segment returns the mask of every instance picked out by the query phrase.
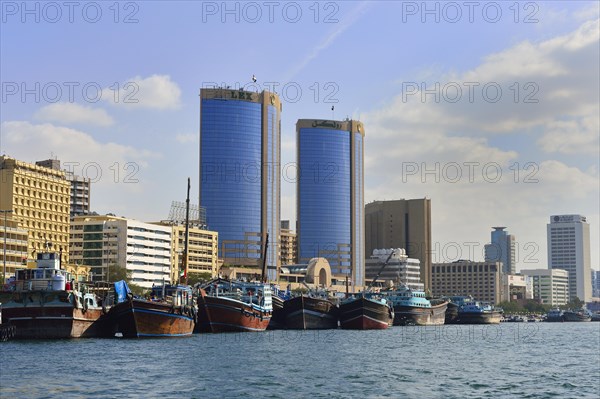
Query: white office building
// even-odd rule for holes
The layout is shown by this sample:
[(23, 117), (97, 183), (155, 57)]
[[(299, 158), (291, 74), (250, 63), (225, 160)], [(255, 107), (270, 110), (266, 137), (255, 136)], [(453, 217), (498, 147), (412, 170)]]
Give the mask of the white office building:
[(144, 288), (151, 288), (154, 284), (170, 283), (171, 263), (171, 243), (172, 227), (159, 225), (108, 215), (87, 215), (74, 217), (71, 222), (70, 253), (73, 257), (71, 261), (75, 263), (91, 266), (94, 280), (107, 280), (109, 271), (111, 267), (119, 266), (131, 271), (131, 282)]
[(550, 217), (550, 222), (547, 226), (547, 244), (549, 269), (559, 269), (566, 270), (569, 275), (569, 294), (571, 300), (576, 297), (588, 303), (592, 297), (590, 246), (590, 230), (585, 216), (579, 215), (554, 215)]
[(543, 304), (548, 304), (554, 306), (566, 305), (569, 301), (569, 272), (559, 269), (535, 269), (533, 270), (521, 270), (521, 274), (531, 278), (533, 293), (533, 298)]
[(396, 287), (401, 284), (405, 284), (410, 288), (416, 290), (424, 290), (424, 285), (421, 281), (421, 275), (420, 260), (408, 257), (405, 249), (398, 248), (396, 249), (374, 249), (371, 257), (367, 259), (365, 264), (366, 268), (366, 284), (370, 283), (377, 274), (393, 250), (395, 252), (391, 257), (379, 276), (377, 280), (391, 280)]

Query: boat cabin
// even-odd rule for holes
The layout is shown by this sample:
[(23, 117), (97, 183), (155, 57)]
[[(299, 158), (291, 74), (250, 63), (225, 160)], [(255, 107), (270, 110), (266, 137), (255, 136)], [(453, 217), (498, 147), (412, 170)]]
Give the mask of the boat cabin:
[(60, 265), (59, 254), (55, 253), (38, 253), (37, 260), (37, 268), (33, 269), (19, 269), (15, 271), (14, 288), (15, 291), (45, 290), (62, 291), (66, 289), (72, 279), (71, 274), (64, 270), (60, 269)]
[(192, 295), (192, 291), (190, 287), (181, 285), (171, 285), (168, 284), (164, 285), (157, 285), (152, 287), (151, 292), (151, 299), (159, 300), (163, 300), (171, 303), (176, 306), (192, 306), (194, 302)]

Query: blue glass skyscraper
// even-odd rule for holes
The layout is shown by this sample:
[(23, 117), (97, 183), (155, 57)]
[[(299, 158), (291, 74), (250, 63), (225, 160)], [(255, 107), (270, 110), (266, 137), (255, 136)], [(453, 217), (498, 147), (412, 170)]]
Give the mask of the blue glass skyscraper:
[(226, 264), (241, 265), (256, 265), (260, 262), (265, 235), (269, 234), (267, 261), (270, 279), (275, 279), (279, 264), (278, 247), (280, 220), (280, 118), (281, 104), (278, 95), (264, 91), (260, 93), (217, 88), (213, 89), (202, 89), (200, 93), (200, 189), (199, 194), (201, 206), (206, 207), (206, 219), (208, 228), (219, 232), (219, 255)]
[(297, 148), (298, 170), (297, 192), (298, 250), (300, 262), (306, 262), (314, 257), (324, 257), (329, 261), (333, 273), (339, 276), (347, 275), (354, 285), (364, 285), (365, 256), (364, 251), (364, 188), (363, 165), (364, 153), (363, 149), (364, 129), (362, 122), (348, 120), (344, 121), (310, 120), (303, 119), (297, 122)]

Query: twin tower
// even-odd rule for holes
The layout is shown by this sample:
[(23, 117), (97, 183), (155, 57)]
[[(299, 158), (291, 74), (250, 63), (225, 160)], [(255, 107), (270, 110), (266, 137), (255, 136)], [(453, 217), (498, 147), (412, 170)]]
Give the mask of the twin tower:
[(296, 198), (298, 249), (299, 263), (306, 263), (313, 257), (327, 257), (333, 274), (341, 278), (347, 276), (354, 285), (364, 285), (365, 256), (364, 249), (364, 128), (361, 122), (350, 120), (341, 121), (300, 119), (296, 126), (297, 148), (297, 163), (281, 165), (281, 103), (277, 94), (264, 91), (260, 93), (220, 88), (200, 90), (200, 179), (199, 190), (200, 205), (205, 207), (208, 228), (219, 233), (219, 256), (226, 265), (256, 265), (262, 259), (267, 233), (268, 239), (266, 258), (269, 280), (278, 278), (280, 263), (279, 252), (281, 201), (281, 175), (283, 169), (287, 180), (295, 179), (297, 186)]

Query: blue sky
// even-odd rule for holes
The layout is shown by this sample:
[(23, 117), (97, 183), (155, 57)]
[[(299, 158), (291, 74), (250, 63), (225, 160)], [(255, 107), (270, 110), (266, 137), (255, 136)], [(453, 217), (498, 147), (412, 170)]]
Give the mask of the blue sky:
[[(62, 3), (20, 2), (2, 1), (0, 71), (2, 84), (0, 152), (29, 162), (54, 156), (71, 165), (74, 171), (94, 179), (92, 207), (100, 213), (110, 212), (146, 221), (167, 218), (171, 200), (184, 200), (186, 177), (198, 178), (198, 91), (209, 82), (247, 85), (255, 73), (261, 90), (270, 83), (282, 97), (282, 163), (295, 162), (295, 121), (302, 118), (358, 118), (365, 123), (365, 200), (430, 197), (432, 201), (434, 260), (481, 259), (493, 225), (503, 225), (518, 238), (518, 268), (546, 268), (546, 225), (551, 214), (576, 213), (586, 215), (591, 225), (592, 267), (598, 269), (599, 213), (599, 5), (596, 1), (506, 2), (474, 2), (471, 9), (463, 2), (359, 2), (272, 2), (272, 17), (266, 2), (229, 2), (224, 10), (222, 2), (119, 2), (75, 2), (71, 11)], [(282, 180), (282, 218), (295, 220), (295, 185), (292, 179)]]

